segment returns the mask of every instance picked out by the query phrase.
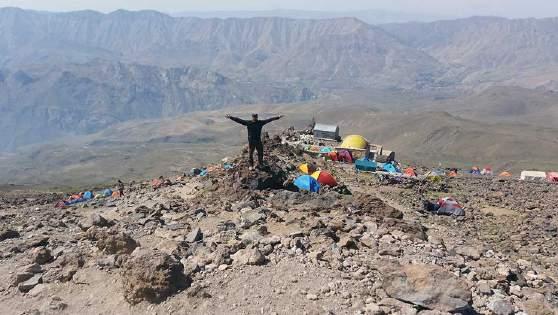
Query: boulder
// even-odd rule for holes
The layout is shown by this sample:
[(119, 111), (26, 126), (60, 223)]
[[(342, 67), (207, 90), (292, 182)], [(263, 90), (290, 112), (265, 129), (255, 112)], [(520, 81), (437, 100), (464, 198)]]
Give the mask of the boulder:
[(15, 230), (8, 228), (4, 228), (0, 229), (0, 241), (4, 241), (4, 240), (16, 238), (20, 237), (20, 233)]
[(185, 289), (191, 285), (191, 279), (184, 274), (184, 266), (173, 257), (162, 252), (142, 249), (139, 249), (134, 251), (128, 260), (124, 264), (121, 273), (125, 299), (132, 304), (136, 304), (145, 301), (152, 303), (159, 303), (177, 292)]
[(237, 252), (233, 255), (231, 257), (236, 264), (247, 265), (264, 265), (266, 261), (265, 256), (257, 249), (253, 248), (251, 249), (242, 249)]
[(24, 282), (23, 282), (18, 285), (18, 288), (20, 291), (25, 293), (28, 292), (36, 286), (41, 283), (42, 283), (42, 275), (40, 274), (36, 274), (29, 279)]
[(51, 262), (55, 259), (54, 258), (51, 254), (50, 250), (44, 247), (38, 247), (33, 249), (31, 253), (32, 259), (33, 262), (40, 265), (46, 264)]
[(503, 299), (502, 299), (497, 298), (490, 301), (487, 306), (495, 315), (509, 315), (514, 313), (514, 308), (511, 302), (508, 301)]
[(135, 248), (140, 245), (132, 238), (129, 235), (114, 228), (108, 229), (102, 229), (95, 227), (91, 227), (87, 232), (87, 238), (93, 241), (97, 241), (97, 247), (105, 253), (108, 254), (129, 254), (133, 252)]
[(381, 235), (395, 231), (400, 231), (411, 238), (423, 240), (427, 240), (426, 228), (418, 222), (414, 222), (401, 220), (392, 218), (384, 218), (383, 222), (380, 226), (377, 232), (378, 235)]
[(465, 311), (471, 308), (472, 296), (468, 286), (464, 281), (459, 279), (449, 272), (437, 266), (433, 265), (410, 264), (401, 266), (391, 263), (385, 263), (382, 272), (384, 275), (383, 287), (388, 296), (412, 304), (429, 309), (450, 312), (456, 312)]

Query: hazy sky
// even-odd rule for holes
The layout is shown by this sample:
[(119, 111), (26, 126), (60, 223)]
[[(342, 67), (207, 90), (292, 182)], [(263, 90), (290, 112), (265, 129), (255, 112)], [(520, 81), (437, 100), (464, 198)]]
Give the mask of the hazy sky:
[(219, 10), (260, 10), (281, 9), (324, 10), (329, 11), (379, 9), (412, 13), (452, 16), (485, 15), (495, 15), (513, 17), (535, 17), (558, 16), (558, 0), (0, 0), (0, 6), (14, 6), (41, 10), (58, 11), (64, 11), (86, 9), (92, 9), (106, 12), (122, 8), (131, 10), (152, 9), (168, 12)]

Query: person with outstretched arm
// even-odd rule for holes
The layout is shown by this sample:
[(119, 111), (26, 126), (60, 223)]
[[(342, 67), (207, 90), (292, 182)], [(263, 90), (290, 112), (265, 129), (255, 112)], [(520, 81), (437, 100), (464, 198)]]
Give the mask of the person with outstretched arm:
[(278, 116), (263, 120), (258, 120), (258, 114), (252, 114), (252, 120), (244, 120), (230, 115), (226, 115), (226, 118), (231, 119), (231, 120), (247, 127), (248, 132), (249, 154), (249, 162), (251, 167), (255, 166), (254, 165), (253, 154), (256, 149), (258, 152), (258, 166), (263, 166), (263, 145), (261, 137), (262, 130), (263, 126), (271, 122), (282, 118), (283, 116)]

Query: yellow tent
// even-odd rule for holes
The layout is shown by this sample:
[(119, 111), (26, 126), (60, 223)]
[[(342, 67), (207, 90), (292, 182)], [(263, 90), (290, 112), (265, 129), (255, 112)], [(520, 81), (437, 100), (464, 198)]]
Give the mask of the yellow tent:
[(299, 170), (304, 173), (307, 174), (311, 174), (315, 172), (316, 171), (316, 167), (310, 164), (306, 163), (299, 165)]
[(345, 138), (342, 143), (340, 147), (341, 148), (347, 149), (362, 150), (366, 150), (369, 145), (368, 141), (363, 137), (359, 135), (350, 135)]

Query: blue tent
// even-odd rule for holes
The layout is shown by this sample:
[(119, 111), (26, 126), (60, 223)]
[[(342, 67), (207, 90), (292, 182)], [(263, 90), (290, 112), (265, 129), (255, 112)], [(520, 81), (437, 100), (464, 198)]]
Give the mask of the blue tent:
[(355, 162), (355, 168), (360, 171), (367, 171), (372, 172), (376, 171), (377, 165), (377, 164), (375, 161), (364, 158), (360, 159)]
[(400, 173), (400, 172), (393, 164), (387, 163), (383, 166), (384, 171), (391, 173)]
[(93, 195), (91, 191), (88, 191), (84, 193), (83, 197), (85, 200), (89, 200), (93, 198)]
[(318, 192), (320, 188), (320, 185), (316, 179), (309, 175), (304, 175), (299, 177), (294, 181), (294, 185), (300, 189), (309, 191), (314, 192)]
[(105, 189), (103, 192), (103, 196), (105, 197), (109, 197), (112, 196), (112, 190), (110, 189)]
[(333, 152), (333, 149), (330, 147), (323, 147), (322, 149), (321, 147), (320, 153), (325, 154), (332, 152)]

